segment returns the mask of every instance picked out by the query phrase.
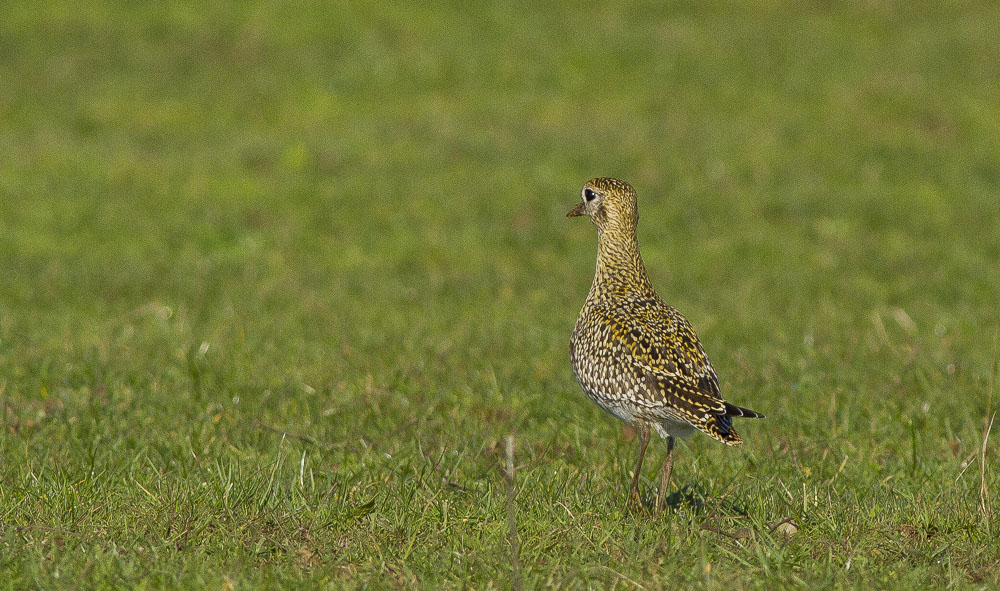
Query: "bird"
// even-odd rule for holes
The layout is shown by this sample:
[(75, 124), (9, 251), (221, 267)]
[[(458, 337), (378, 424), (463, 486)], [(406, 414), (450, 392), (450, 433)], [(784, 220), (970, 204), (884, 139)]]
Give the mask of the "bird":
[(594, 279), (571, 336), (568, 350), (574, 376), (589, 399), (639, 433), (639, 448), (627, 502), (643, 508), (638, 489), (639, 476), (651, 432), (655, 432), (667, 441), (667, 455), (661, 468), (661, 480), (655, 507), (660, 512), (672, 473), (674, 439), (700, 431), (730, 446), (743, 443), (732, 424), (733, 417), (761, 418), (765, 415), (722, 400), (719, 378), (690, 322), (654, 292), (640, 253), (636, 231), (638, 219), (636, 192), (628, 182), (614, 178), (600, 177), (589, 180), (582, 189), (580, 202), (567, 213), (567, 217), (588, 216), (598, 232), (598, 249)]

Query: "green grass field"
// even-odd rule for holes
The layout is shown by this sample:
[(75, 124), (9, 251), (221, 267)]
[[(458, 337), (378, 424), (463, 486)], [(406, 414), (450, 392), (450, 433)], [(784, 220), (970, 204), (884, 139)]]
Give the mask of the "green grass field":
[[(86, 3), (5, 3), (0, 35), (0, 588), (512, 588), (504, 471), (506, 436), (515, 440), (515, 510), (524, 588), (714, 589), (989, 588), (1000, 584), (998, 431), (982, 450), (987, 418), (1000, 406), (997, 337), (1000, 319), (1000, 8), (992, 2), (686, 2), (593, 10), (575, 5), (417, 3)], [(568, 367), (568, 338), (592, 278), (597, 238), (587, 220), (564, 218), (587, 178), (605, 175), (627, 178), (639, 191), (641, 246), (658, 293), (689, 317), (718, 369), (726, 399), (768, 414), (765, 420), (738, 423), (746, 445), (730, 449), (700, 435), (678, 444), (670, 511), (654, 517), (623, 508), (636, 442), (581, 393)], [(642, 485), (651, 496), (665, 445), (657, 439), (648, 454)]]

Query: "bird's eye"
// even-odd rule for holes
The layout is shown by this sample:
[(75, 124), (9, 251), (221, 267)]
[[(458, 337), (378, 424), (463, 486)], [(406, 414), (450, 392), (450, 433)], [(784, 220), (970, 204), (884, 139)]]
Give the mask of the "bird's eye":
[(597, 196), (597, 194), (592, 190), (588, 188), (584, 190), (584, 195), (585, 199), (589, 202), (594, 200)]

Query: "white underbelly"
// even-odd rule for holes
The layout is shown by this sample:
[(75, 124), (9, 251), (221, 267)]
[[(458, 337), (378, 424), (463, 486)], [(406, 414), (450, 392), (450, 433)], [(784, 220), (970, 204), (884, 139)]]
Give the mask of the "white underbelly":
[(657, 432), (661, 437), (666, 438), (669, 436), (685, 438), (689, 436), (695, 431), (695, 427), (685, 421), (681, 421), (670, 419), (665, 419), (654, 425)]

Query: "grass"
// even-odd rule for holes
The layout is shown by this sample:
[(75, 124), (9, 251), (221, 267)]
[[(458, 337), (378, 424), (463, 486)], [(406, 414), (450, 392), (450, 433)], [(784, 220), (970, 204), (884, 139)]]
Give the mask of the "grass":
[[(1000, 12), (993, 3), (648, 3), (631, 9), (501, 3), (489, 6), (362, 3), (88, 3), (87, 9), (61, 2), (9, 4), (0, 24), (0, 427), (0, 588), (511, 587), (512, 575), (505, 477), (506, 437), (514, 436), (514, 502), (524, 588), (981, 588), (998, 585), (996, 433), (983, 444), (997, 402), (1000, 178)], [(582, 395), (568, 368), (567, 340), (591, 279), (596, 237), (587, 222), (564, 219), (585, 179), (621, 175), (640, 191), (640, 242), (655, 286), (694, 323), (720, 374), (727, 399), (768, 414), (766, 421), (741, 423), (745, 446), (728, 449), (702, 436), (678, 444), (671, 511), (651, 518), (622, 510), (636, 443)], [(643, 484), (651, 493), (664, 445), (651, 447)]]

